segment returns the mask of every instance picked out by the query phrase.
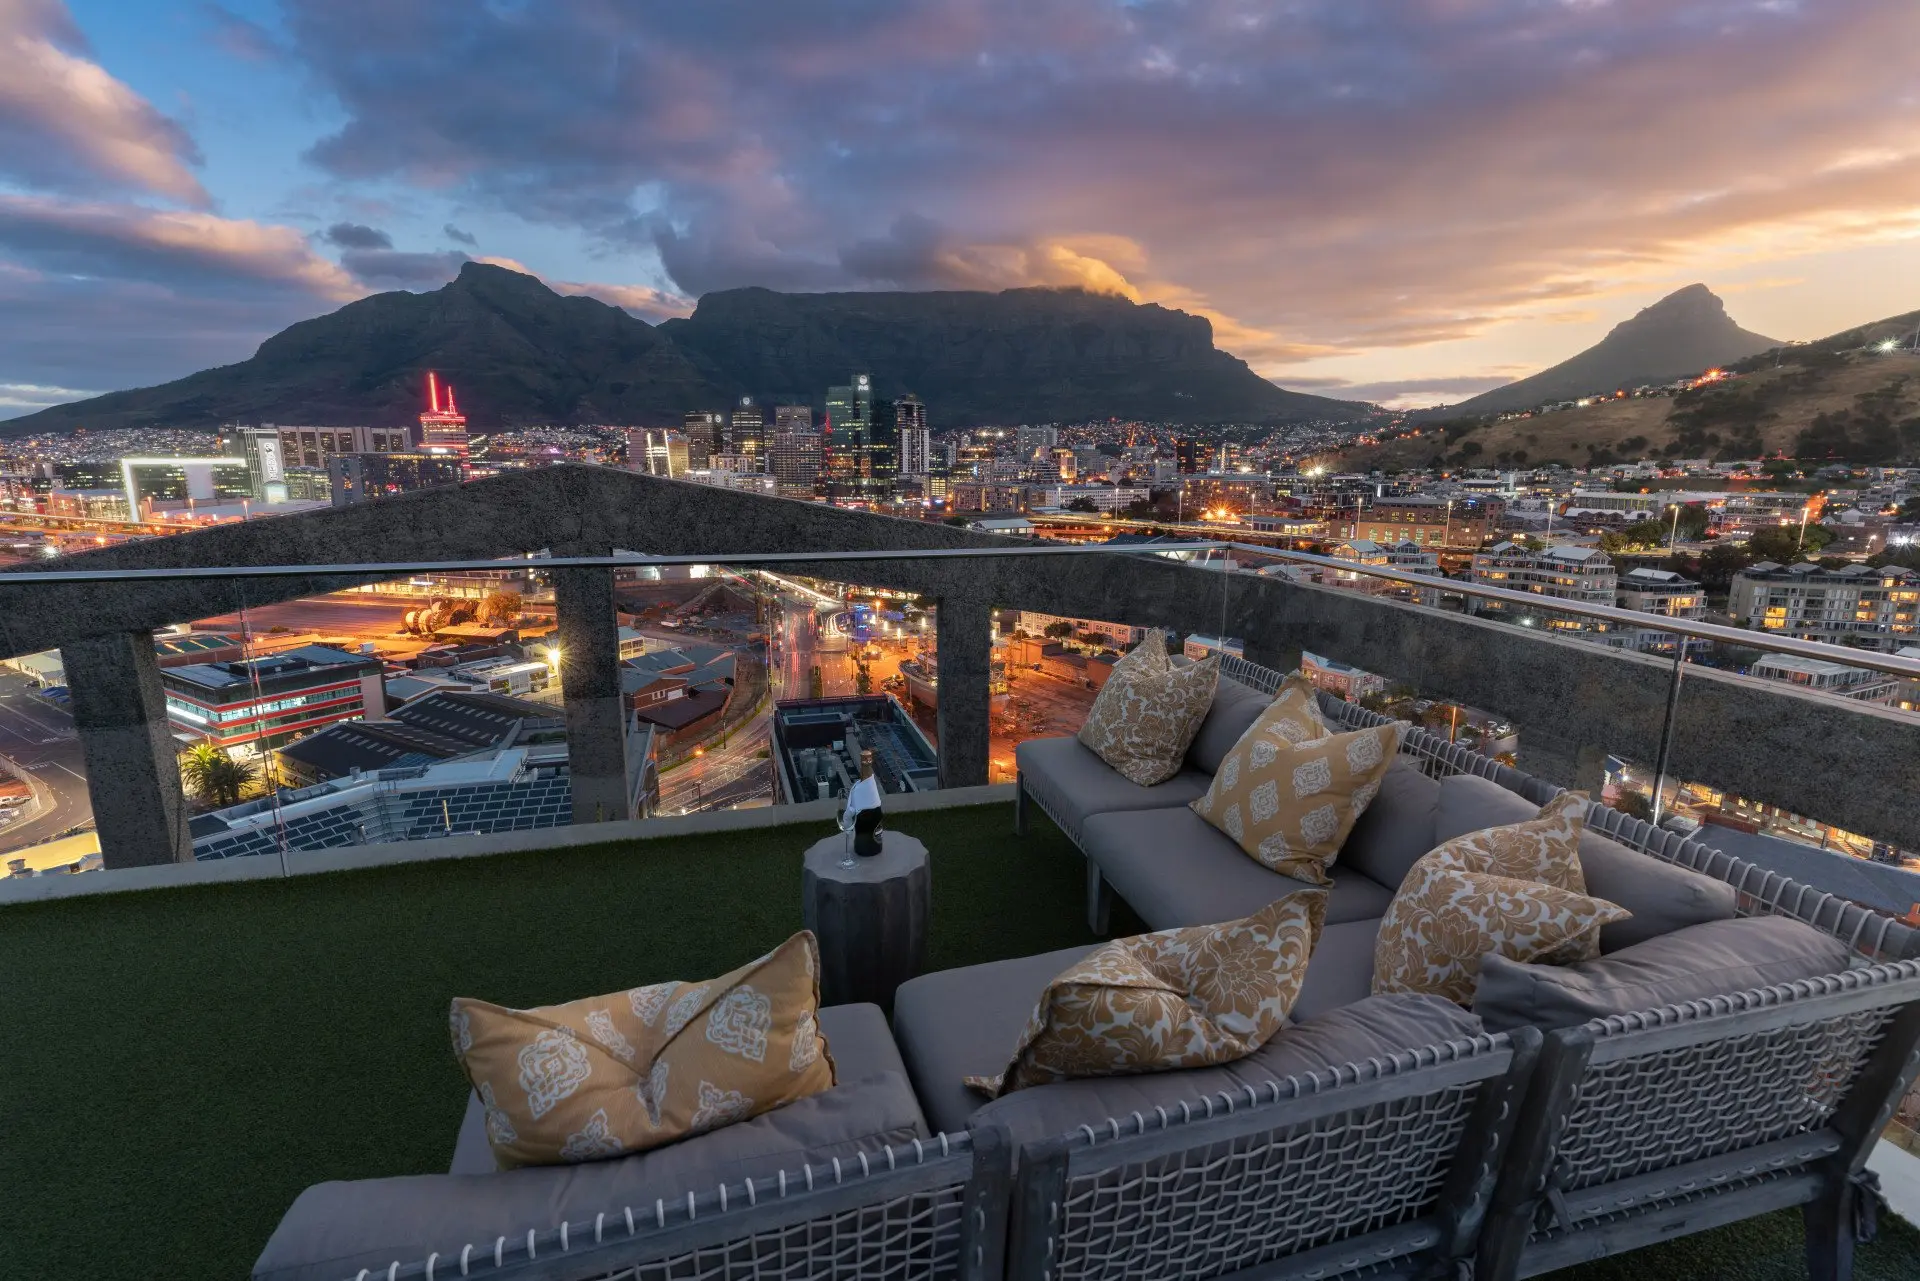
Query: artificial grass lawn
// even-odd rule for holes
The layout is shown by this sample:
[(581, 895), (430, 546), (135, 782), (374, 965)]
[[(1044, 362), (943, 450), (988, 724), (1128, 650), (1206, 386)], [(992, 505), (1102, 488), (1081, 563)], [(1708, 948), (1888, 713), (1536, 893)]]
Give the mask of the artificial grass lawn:
[[(73, 899), (0, 910), (0, 1191), (0, 1278), (244, 1277), (280, 1215), (314, 1181), (444, 1171), (468, 1092), (447, 1044), (446, 1003), (455, 994), (529, 1007), (656, 981), (717, 975), (800, 929), (800, 853), (827, 829), (815, 824), (255, 882)], [(1083, 862), (1043, 818), (1023, 843), (1012, 838), (1008, 805), (898, 816), (891, 825), (921, 837), (933, 853), (934, 905), (930, 965), (944, 968), (1092, 942), (1082, 919)], [(1561, 1274), (1587, 1281), (1767, 1279), (1802, 1276), (1798, 1215), (1779, 1215)], [(1920, 1277), (1920, 1233), (1895, 1220), (1857, 1258), (1860, 1281)], [(1142, 928), (1116, 903), (1116, 932)]]

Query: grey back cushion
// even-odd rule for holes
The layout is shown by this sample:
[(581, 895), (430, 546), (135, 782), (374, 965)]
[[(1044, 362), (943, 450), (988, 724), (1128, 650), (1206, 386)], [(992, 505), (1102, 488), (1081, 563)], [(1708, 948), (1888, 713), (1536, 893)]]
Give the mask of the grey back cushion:
[(1546, 1029), (1579, 1025), (1593, 1019), (1828, 975), (1847, 969), (1850, 953), (1846, 945), (1827, 933), (1786, 917), (1763, 916), (1700, 923), (1592, 960), (1561, 966), (1517, 962), (1493, 953), (1483, 958), (1473, 1009), (1491, 1031), (1508, 1031), (1527, 1024)]
[(968, 1121), (969, 1129), (996, 1123), (1010, 1130), (1015, 1146), (1138, 1112), (1148, 1116), (1156, 1106), (1177, 1112), (1179, 1105), (1226, 1093), (1244, 1101), (1248, 1087), (1262, 1095), (1275, 1082), (1345, 1064), (1479, 1035), (1483, 1029), (1478, 1017), (1441, 998), (1426, 995), (1394, 994), (1368, 997), (1285, 1028), (1251, 1055), (1228, 1064), (1139, 1075), (1076, 1079), (1014, 1091), (979, 1108)]
[(1437, 844), (1434, 834), (1436, 809), (1442, 784), (1426, 776), (1404, 754), (1397, 757), (1381, 779), (1379, 792), (1356, 822), (1338, 856), (1339, 864), (1357, 871), (1390, 890), (1397, 890), (1414, 863)]
[(458, 1271), (444, 1266), (466, 1243), (490, 1247), (498, 1235), (523, 1239), (529, 1228), (547, 1232), (565, 1221), (590, 1223), (602, 1211), (614, 1218), (623, 1206), (651, 1206), (656, 1199), (684, 1199), (687, 1190), (710, 1191), (720, 1183), (777, 1176), (780, 1171), (856, 1157), (927, 1136), (922, 1115), (904, 1072), (890, 1072), (840, 1085), (748, 1120), (625, 1158), (561, 1166), (532, 1167), (478, 1175), (421, 1175), (321, 1183), (304, 1190), (279, 1224), (251, 1272), (255, 1281), (344, 1281), (365, 1268), (382, 1277), (396, 1260), (404, 1267), (440, 1251), (443, 1277)]
[[(1580, 858), (1589, 894), (1632, 911), (1632, 918), (1601, 928), (1602, 953), (1609, 953), (1694, 925), (1735, 917), (1736, 897), (1732, 885), (1641, 853), (1591, 830), (1580, 839)], [(1457, 775), (1441, 780), (1434, 822), (1434, 845), (1473, 831), (1525, 821), (1537, 815), (1539, 807), (1494, 782), (1471, 775)]]
[(1223, 675), (1218, 680), (1211, 706), (1187, 752), (1186, 766), (1211, 774), (1216, 772), (1227, 754), (1273, 700), (1270, 696)]

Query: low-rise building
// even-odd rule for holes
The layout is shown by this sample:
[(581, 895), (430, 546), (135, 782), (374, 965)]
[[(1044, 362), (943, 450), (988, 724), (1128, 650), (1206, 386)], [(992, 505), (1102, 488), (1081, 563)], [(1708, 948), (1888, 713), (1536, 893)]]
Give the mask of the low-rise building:
[(1890, 652), (1912, 644), (1920, 623), (1920, 574), (1894, 566), (1872, 567), (1857, 564), (1829, 570), (1807, 561), (1788, 566), (1764, 560), (1734, 575), (1727, 610), (1737, 624), (1759, 630), (1832, 643), (1845, 643)]
[(183, 736), (227, 748), (301, 734), (331, 722), (362, 717), (369, 711), (384, 712), (383, 665), (379, 658), (312, 644), (266, 658), (222, 663), (193, 663), (160, 669), (169, 720)]
[[(1543, 598), (1541, 622), (1550, 629), (1572, 631), (1605, 630), (1602, 623), (1552, 612), (1552, 599), (1611, 606), (1616, 603), (1618, 573), (1610, 558), (1598, 549), (1569, 544), (1555, 545), (1538, 552), (1506, 541), (1472, 557), (1471, 576), (1475, 584), (1529, 593)], [(1494, 614), (1513, 612), (1516, 607), (1501, 601), (1472, 598), (1469, 605), (1475, 612)]]
[(1785, 654), (1768, 654), (1755, 664), (1751, 674), (1764, 678), (1789, 683), (1820, 693), (1860, 702), (1892, 704), (1900, 687), (1899, 679), (1882, 673), (1835, 662)]
[(1345, 523), (1345, 536), (1385, 545), (1409, 542), (1424, 547), (1479, 548), (1495, 535), (1506, 506), (1501, 500), (1479, 497), (1446, 499), (1430, 497), (1406, 496), (1375, 499), (1370, 506), (1356, 512)]

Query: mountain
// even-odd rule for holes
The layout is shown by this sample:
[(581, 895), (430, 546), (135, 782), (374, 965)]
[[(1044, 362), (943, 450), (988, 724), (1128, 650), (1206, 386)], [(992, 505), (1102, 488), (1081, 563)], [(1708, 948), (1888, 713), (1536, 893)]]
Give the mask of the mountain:
[(690, 318), (652, 326), (596, 299), (557, 295), (535, 277), (469, 261), (456, 279), (435, 292), (376, 294), (289, 328), (262, 343), (253, 358), (155, 387), (110, 393), (0, 423), (0, 434), (155, 425), (215, 427), (223, 421), (398, 425), (420, 412), (427, 370), (452, 384), (475, 431), (534, 424), (677, 424), (686, 410), (721, 407), (744, 395), (822, 404), (826, 387), (868, 370), (880, 395), (919, 394), (935, 426), (1122, 417), (1204, 422), (1362, 417), (1362, 405), (1283, 391), (1213, 345), (1210, 322), (1183, 312), (1075, 291), (1024, 289), (996, 293), (782, 294), (758, 288), (707, 294)]
[(882, 397), (911, 391), (926, 401), (936, 425), (1062, 421), (1110, 416), (1169, 421), (1265, 421), (1320, 418), (1353, 419), (1366, 415), (1361, 405), (1283, 390), (1257, 375), (1244, 362), (1214, 347), (1210, 321), (1179, 311), (1076, 290), (1016, 289), (999, 292), (867, 292), (790, 294), (748, 287), (707, 294), (689, 319), (664, 321), (659, 332), (759, 396), (818, 400), (825, 386), (843, 382), (853, 370), (870, 370)]
[(1429, 414), (1452, 418), (1531, 408), (1542, 404), (1602, 394), (1649, 384), (1662, 384), (1718, 366), (1724, 366), (1780, 345), (1779, 341), (1740, 328), (1727, 313), (1723, 301), (1701, 283), (1678, 290), (1615, 326), (1601, 342), (1546, 370)]

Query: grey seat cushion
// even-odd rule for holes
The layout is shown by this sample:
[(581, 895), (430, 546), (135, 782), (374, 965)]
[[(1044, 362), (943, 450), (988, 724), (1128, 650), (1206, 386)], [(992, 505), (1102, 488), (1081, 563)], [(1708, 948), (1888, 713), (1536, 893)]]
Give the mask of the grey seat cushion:
[[(1019, 1037), (1049, 981), (1093, 950), (1089, 947), (1072, 948), (923, 975), (904, 983), (894, 997), (894, 1034), (928, 1123), (937, 1131), (957, 1131), (988, 1101), (962, 1084), (967, 1075), (994, 1075), (1005, 1069)], [(1324, 928), (1293, 1016), (1304, 1021), (1370, 997), (1377, 920), (1364, 920)]]
[(1229, 677), (1222, 676), (1217, 683), (1213, 701), (1186, 755), (1186, 767), (1210, 776), (1217, 772), (1226, 755), (1272, 702), (1272, 697)]
[(1484, 957), (1473, 1008), (1494, 1032), (1531, 1024), (1546, 1029), (1578, 1025), (1592, 1019), (1832, 974), (1847, 969), (1850, 953), (1840, 940), (1801, 922), (1781, 917), (1766, 916), (1701, 923), (1587, 961), (1561, 966), (1520, 963), (1495, 954)]
[[(1091, 816), (1083, 828), (1081, 846), (1113, 888), (1152, 929), (1218, 923), (1250, 915), (1284, 895), (1311, 886), (1267, 869), (1188, 807)], [(1326, 924), (1382, 917), (1393, 898), (1390, 890), (1342, 863), (1335, 863)]]
[[(850, 1082), (890, 1073), (905, 1073), (905, 1067), (882, 1010), (876, 1004), (860, 1003), (821, 1008), (818, 1013), (818, 1029), (827, 1042), (838, 1081)], [(455, 1174), (487, 1174), (497, 1170), (485, 1133), (484, 1108), (471, 1092), (448, 1173)]]
[(1049, 981), (1093, 950), (1091, 945), (920, 975), (899, 987), (894, 999), (894, 1035), (929, 1126), (936, 1132), (958, 1132), (986, 1099), (961, 1084), (966, 1075), (994, 1075), (1005, 1069), (1020, 1035)]
[[(300, 1194), (270, 1238), (251, 1273), (259, 1281), (343, 1281), (365, 1268), (384, 1276), (391, 1262), (418, 1263), (434, 1251), (455, 1259), (464, 1244), (489, 1245), (499, 1236), (554, 1229), (564, 1220), (578, 1227), (602, 1212), (616, 1218), (627, 1205), (637, 1207), (749, 1178), (770, 1178), (801, 1165), (851, 1159), (930, 1134), (909, 1082), (902, 1071), (885, 1071), (856, 1081), (842, 1066), (839, 1086), (743, 1122), (637, 1155), (609, 1161), (476, 1174), (423, 1175), (316, 1184)], [(841, 1042), (858, 1058), (857, 1038), (844, 1035)]]
[[(1580, 857), (1589, 893), (1632, 911), (1632, 918), (1601, 928), (1602, 953), (1609, 953), (1691, 926), (1735, 917), (1737, 901), (1733, 887), (1723, 882), (1641, 853), (1598, 833), (1590, 830), (1581, 836)], [(1435, 845), (1472, 831), (1524, 821), (1538, 814), (1538, 806), (1494, 783), (1468, 774), (1442, 779), (1435, 815)]]
[(1338, 864), (1359, 872), (1392, 891), (1397, 889), (1414, 863), (1438, 843), (1434, 837), (1436, 809), (1442, 785), (1424, 774), (1404, 755), (1399, 755), (1382, 777), (1379, 792), (1352, 829), (1338, 856)]
[(1140, 1075), (1079, 1079), (1020, 1090), (984, 1104), (973, 1114), (970, 1125), (1000, 1124), (1009, 1130), (1016, 1145), (1069, 1132), (1082, 1125), (1098, 1126), (1108, 1118), (1126, 1118), (1131, 1112), (1149, 1116), (1157, 1106), (1177, 1113), (1179, 1105), (1225, 1094), (1244, 1104), (1248, 1088), (1264, 1100), (1275, 1083), (1341, 1065), (1477, 1035), (1483, 1030), (1480, 1019), (1441, 997), (1397, 994), (1369, 998), (1298, 1022), (1281, 1031), (1251, 1055), (1228, 1064)]
[(1212, 777), (1187, 767), (1166, 782), (1145, 788), (1124, 778), (1073, 737), (1029, 739), (1016, 747), (1016, 762), (1023, 785), (1077, 842), (1089, 816), (1101, 813), (1184, 806), (1206, 794)]

